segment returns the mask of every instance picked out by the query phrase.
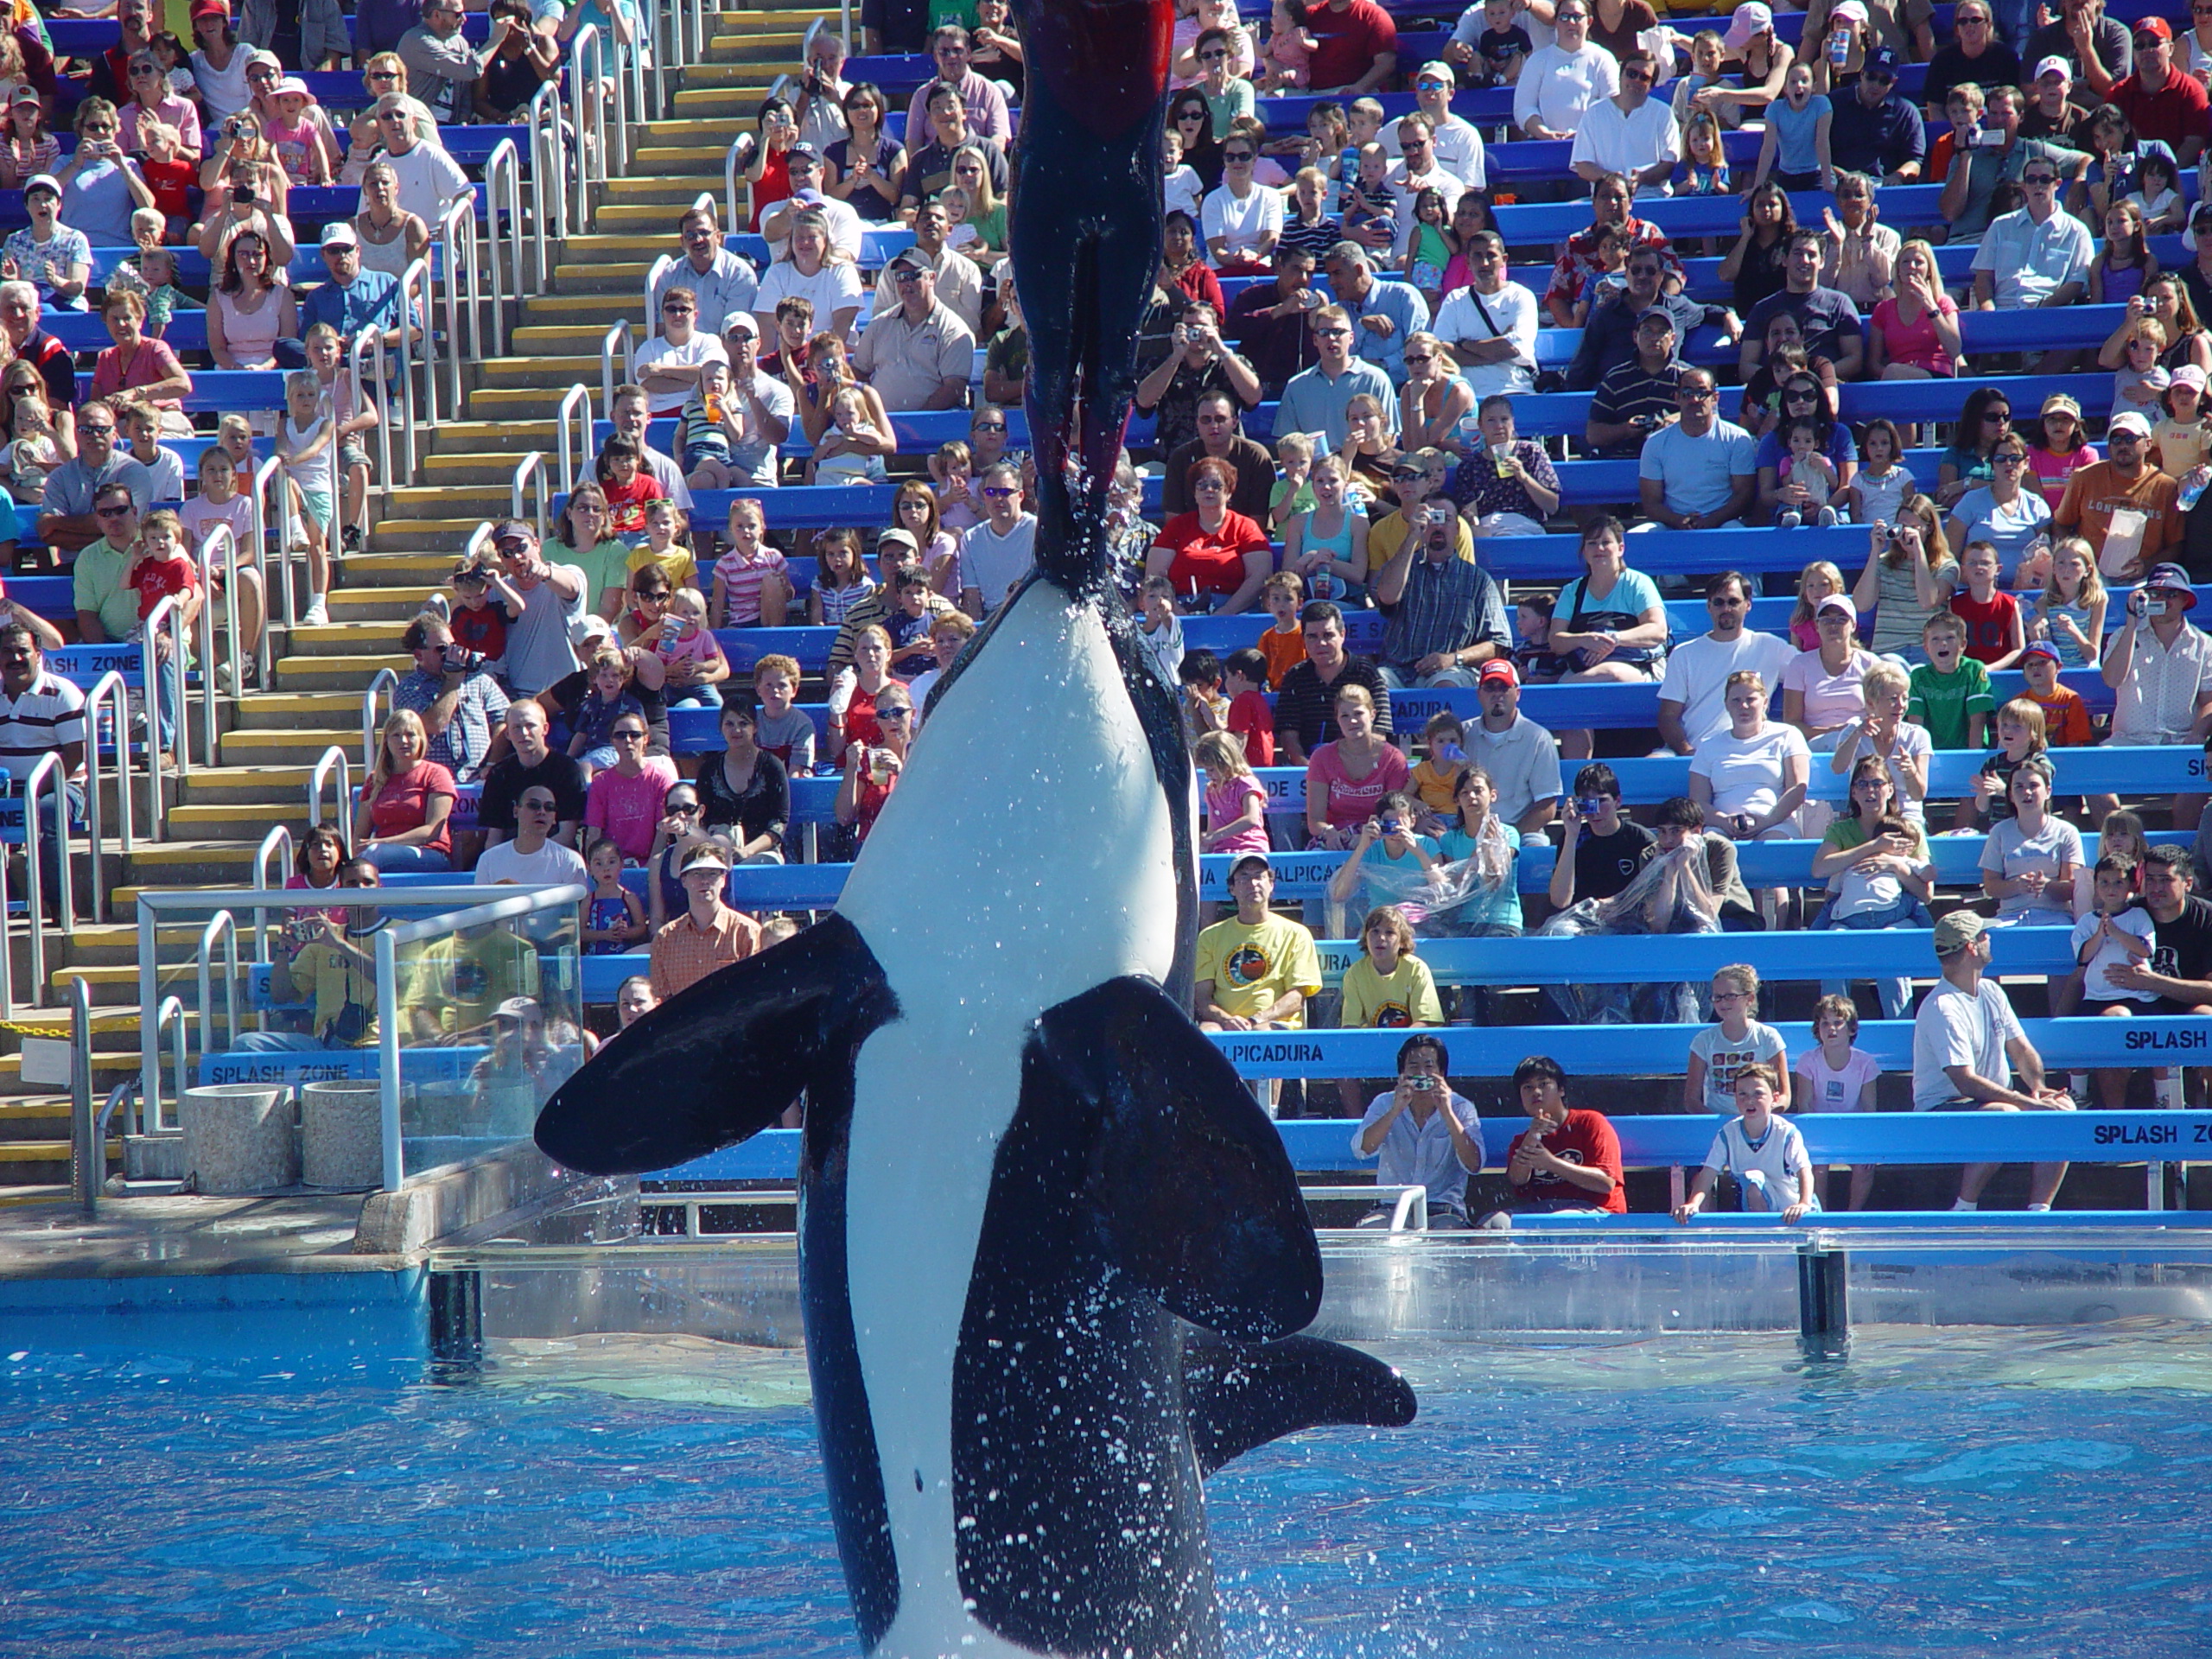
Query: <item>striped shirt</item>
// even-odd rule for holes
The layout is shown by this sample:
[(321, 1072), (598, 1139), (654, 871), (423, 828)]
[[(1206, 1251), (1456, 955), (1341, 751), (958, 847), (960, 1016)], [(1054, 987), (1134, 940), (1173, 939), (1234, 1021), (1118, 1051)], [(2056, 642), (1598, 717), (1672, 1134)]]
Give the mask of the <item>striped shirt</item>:
[(83, 693), (71, 682), (42, 669), (35, 681), (20, 697), (10, 697), (0, 685), (0, 768), (12, 779), (27, 779), (42, 757), (69, 743), (83, 744), (86, 735)]
[(724, 907), (712, 929), (700, 929), (689, 910), (664, 925), (653, 939), (650, 954), (650, 979), (656, 995), (664, 1001), (721, 968), (748, 957), (759, 950), (761, 932), (758, 925), (744, 913)]
[(780, 551), (764, 544), (757, 559), (747, 560), (735, 548), (726, 553), (713, 565), (713, 575), (723, 584), (726, 604), (726, 625), (732, 626), (759, 623), (762, 618), (760, 595), (766, 575), (772, 571), (784, 571), (787, 562)]

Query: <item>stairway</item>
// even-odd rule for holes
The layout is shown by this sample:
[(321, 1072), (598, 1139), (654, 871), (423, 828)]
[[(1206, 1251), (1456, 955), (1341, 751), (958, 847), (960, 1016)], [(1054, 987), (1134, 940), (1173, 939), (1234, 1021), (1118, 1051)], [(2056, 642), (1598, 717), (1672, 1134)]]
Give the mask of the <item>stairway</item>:
[[(328, 598), (329, 625), (277, 631), (272, 685), (226, 702), (218, 767), (194, 766), (188, 779), (172, 782), (168, 839), (108, 862), (114, 924), (79, 925), (72, 941), (49, 940), (49, 1009), (17, 1013), (14, 1023), (67, 1033), (67, 981), (82, 976), (103, 1014), (95, 1039), (95, 1089), (100, 1095), (138, 1066), (135, 901), (139, 887), (246, 886), (255, 850), (273, 824), (307, 828), (306, 789), (315, 762), (334, 743), (359, 765), (362, 692), (378, 667), (410, 668), (397, 641), (408, 620), (438, 591), (477, 524), (507, 513), (513, 467), (524, 454), (555, 448), (553, 416), (562, 395), (578, 380), (599, 389), (599, 341), (613, 321), (641, 317), (643, 278), (656, 256), (676, 250), (676, 219), (701, 191), (721, 199), (725, 152), (779, 75), (798, 65), (804, 33), (821, 11), (758, 9), (710, 13), (710, 61), (685, 72), (670, 117), (634, 129), (629, 177), (610, 180), (591, 232), (563, 245), (550, 292), (524, 301), (505, 357), (465, 364), (462, 417), (416, 435), (424, 454), (418, 477), (388, 491), (364, 551), (342, 560)], [(60, 1195), (68, 1171), (67, 1097), (18, 1084), (17, 1032), (0, 1032), (0, 1204)], [(196, 927), (162, 930), (161, 989), (196, 1006)]]

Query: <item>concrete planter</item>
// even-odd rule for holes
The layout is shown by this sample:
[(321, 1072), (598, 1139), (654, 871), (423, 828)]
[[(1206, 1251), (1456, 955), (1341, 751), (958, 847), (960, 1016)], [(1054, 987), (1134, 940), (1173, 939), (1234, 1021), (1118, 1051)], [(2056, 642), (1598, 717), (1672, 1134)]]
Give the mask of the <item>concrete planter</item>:
[(383, 1178), (382, 1133), (379, 1085), (373, 1082), (322, 1082), (305, 1084), (301, 1090), (301, 1177), (308, 1185), (358, 1191), (379, 1186)]
[(297, 1185), (301, 1175), (289, 1090), (255, 1084), (224, 1084), (188, 1089), (179, 1109), (184, 1142), (186, 1179), (201, 1194), (238, 1195), (270, 1192)]

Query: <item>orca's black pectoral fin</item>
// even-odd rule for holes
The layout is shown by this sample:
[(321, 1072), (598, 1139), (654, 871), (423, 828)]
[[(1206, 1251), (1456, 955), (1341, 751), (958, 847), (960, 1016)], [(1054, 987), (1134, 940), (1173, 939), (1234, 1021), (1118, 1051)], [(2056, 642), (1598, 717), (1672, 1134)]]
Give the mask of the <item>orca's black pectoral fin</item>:
[(1201, 1474), (1207, 1475), (1253, 1447), (1305, 1428), (1330, 1424), (1395, 1427), (1412, 1422), (1418, 1407), (1411, 1388), (1395, 1369), (1359, 1351), (1319, 1338), (1297, 1336), (1263, 1344), (1245, 1344), (1194, 1331), (1185, 1334), (1183, 1373), (1187, 1417)]
[(1123, 976), (1050, 1009), (1040, 1020), (1036, 1056), (1100, 1114), (1086, 1185), (1106, 1224), (1117, 1259), (1148, 1294), (1183, 1319), (1239, 1338), (1262, 1341), (1302, 1329), (1319, 1311), (1322, 1283), (1319, 1249), (1292, 1166), (1277, 1130), (1227, 1060), (1177, 1004), (1150, 980)]
[(824, 1058), (849, 1051), (896, 1011), (894, 1000), (872, 952), (848, 920), (834, 916), (768, 950), (721, 969), (651, 1012), (615, 1038), (551, 1096), (537, 1119), (534, 1137), (542, 1150), (567, 1168), (599, 1175), (668, 1168), (746, 1138), (772, 1124), (806, 1086)]

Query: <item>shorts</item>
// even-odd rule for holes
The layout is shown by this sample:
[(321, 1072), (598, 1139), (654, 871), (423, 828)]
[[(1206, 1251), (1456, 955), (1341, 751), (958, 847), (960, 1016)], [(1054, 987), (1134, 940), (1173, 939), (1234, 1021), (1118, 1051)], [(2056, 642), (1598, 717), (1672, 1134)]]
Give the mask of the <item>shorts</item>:
[(2162, 995), (2151, 1003), (2145, 1011), (2155, 1015), (2174, 1017), (2193, 1015), (2196, 1011), (2196, 1005), (2182, 1003)]
[(709, 461), (726, 466), (730, 464), (730, 453), (727, 445), (695, 444), (686, 448), (681, 457), (682, 470), (688, 475), (704, 462)]
[(347, 439), (340, 442), (338, 454), (338, 465), (342, 473), (356, 467), (368, 468), (371, 465), (368, 451), (360, 442), (353, 439)]
[(300, 492), (306, 511), (320, 526), (327, 538), (334, 525), (334, 499), (332, 492), (303, 488)]
[(2135, 1017), (2151, 1016), (2164, 1013), (2185, 1013), (2189, 1010), (2177, 1007), (2168, 1009), (2159, 1006), (2163, 999), (2147, 1000), (2131, 998), (2095, 1001), (2085, 999), (2076, 1007), (2077, 1017), (2103, 1017), (2111, 1010), (2120, 1009)]

